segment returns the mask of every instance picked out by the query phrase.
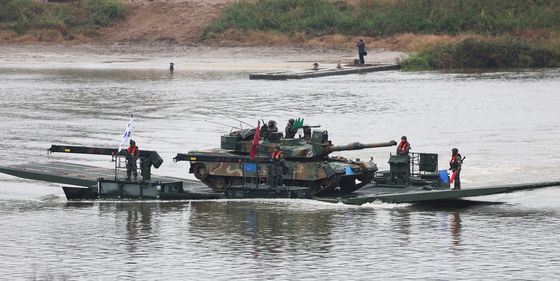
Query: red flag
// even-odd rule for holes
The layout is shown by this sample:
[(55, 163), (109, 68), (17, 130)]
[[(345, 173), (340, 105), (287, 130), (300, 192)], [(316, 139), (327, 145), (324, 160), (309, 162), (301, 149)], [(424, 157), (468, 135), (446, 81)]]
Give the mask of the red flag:
[(253, 161), (256, 153), (257, 146), (259, 142), (260, 138), (260, 121), (258, 121), (258, 125), (255, 132), (250, 153), (250, 160)]

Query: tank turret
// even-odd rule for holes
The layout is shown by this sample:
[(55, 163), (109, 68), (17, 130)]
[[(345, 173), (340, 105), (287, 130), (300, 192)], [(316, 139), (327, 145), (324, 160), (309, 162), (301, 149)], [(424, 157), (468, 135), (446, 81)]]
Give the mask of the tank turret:
[(397, 144), (394, 140), (388, 142), (378, 143), (369, 143), (365, 144), (358, 142), (352, 143), (345, 145), (334, 146), (328, 138), (328, 132), (326, 131), (314, 130), (311, 139), (308, 141), (302, 142), (295, 144), (287, 144), (281, 143), (280, 147), (284, 154), (284, 158), (317, 159), (327, 157), (330, 153), (338, 151), (357, 150), (369, 148), (375, 148), (393, 146)]

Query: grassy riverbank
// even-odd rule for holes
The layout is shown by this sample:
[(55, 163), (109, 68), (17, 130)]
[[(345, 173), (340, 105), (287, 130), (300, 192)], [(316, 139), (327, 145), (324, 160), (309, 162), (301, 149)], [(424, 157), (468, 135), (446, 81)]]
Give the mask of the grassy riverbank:
[(262, 0), (260, 1), (240, 1), (229, 6), (203, 33), (204, 39), (212, 41), (217, 38), (232, 37), (236, 40), (253, 41), (282, 36), (286, 40), (299, 43), (310, 38), (344, 35), (375, 38), (372, 42), (385, 40), (389, 37), (397, 37), (401, 34), (423, 34), (450, 37), (449, 41), (436, 40), (436, 42), (419, 43), (404, 49), (415, 54), (404, 60), (404, 66), (416, 68), (510, 67), (536, 67), (559, 66), (560, 54), (557, 50), (560, 46), (560, 1), (540, 0), (475, 0), (471, 1), (453, 0), (368, 0), (346, 1), (311, 0)]
[(32, 31), (40, 31), (43, 39), (47, 41), (56, 40), (62, 35), (65, 39), (71, 39), (76, 34), (91, 32), (98, 27), (107, 26), (113, 22), (124, 17), (127, 11), (126, 6), (116, 0), (79, 0), (66, 3), (49, 3), (30, 0), (0, 0), (0, 30), (22, 34)]
[(240, 1), (229, 6), (223, 13), (207, 30), (207, 34), (224, 32), (229, 29), (244, 31), (255, 30), (288, 33), (304, 32), (311, 36), (337, 33), (367, 36), (388, 36), (403, 33), (446, 34), (457, 34), (467, 32), (493, 35), (513, 32), (522, 29), (547, 29), (560, 27), (560, 2), (547, 0), (474, 0), (470, 1), (456, 0), (364, 0), (358, 1), (298, 0), (261, 0), (259, 1)]
[(304, 0), (191, 0), (185, 1), (139, 0), (132, 2), (121, 0), (77, 0), (64, 3), (46, 3), (39, 0), (0, 0), (0, 42), (17, 43), (40, 42), (64, 42), (70, 40), (77, 44), (85, 42), (113, 43), (119, 42), (149, 45), (170, 42), (174, 44), (246, 47), (260, 46), (329, 48), (347, 50), (355, 48), (353, 42), (358, 38), (363, 38), (371, 52), (374, 48), (403, 51), (411, 54), (402, 61), (405, 68), (530, 67), (560, 67), (560, 1), (555, 0)]

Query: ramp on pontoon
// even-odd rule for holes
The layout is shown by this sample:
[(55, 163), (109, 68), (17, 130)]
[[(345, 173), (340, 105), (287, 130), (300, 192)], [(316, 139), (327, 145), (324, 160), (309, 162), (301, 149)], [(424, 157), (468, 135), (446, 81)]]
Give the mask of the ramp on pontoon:
[[(51, 182), (70, 185), (89, 187), (95, 187), (100, 178), (107, 179), (115, 179), (115, 174), (114, 169), (104, 168), (81, 164), (58, 162), (45, 162), (41, 163), (31, 163), (7, 166), (0, 166), (0, 172), (22, 178)], [(193, 199), (198, 198), (216, 198), (220, 197), (201, 182), (193, 180), (171, 177), (157, 176), (153, 175), (151, 181), (154, 182), (174, 182), (179, 181), (183, 182), (183, 187), (185, 191), (193, 195)], [(126, 176), (122, 171), (118, 176), (123, 180)]]
[(528, 190), (556, 186), (560, 186), (560, 181), (551, 181), (547, 182), (503, 185), (497, 186), (489, 186), (470, 188), (458, 190), (441, 189), (433, 190), (427, 190), (420, 187), (377, 187), (374, 185), (367, 186), (351, 194), (335, 197), (321, 197), (313, 198), (322, 201), (336, 203), (341, 203), (359, 205), (376, 201), (394, 203), (412, 203), (429, 202), (449, 200), (454, 200), (463, 198), (515, 192), (515, 191)]

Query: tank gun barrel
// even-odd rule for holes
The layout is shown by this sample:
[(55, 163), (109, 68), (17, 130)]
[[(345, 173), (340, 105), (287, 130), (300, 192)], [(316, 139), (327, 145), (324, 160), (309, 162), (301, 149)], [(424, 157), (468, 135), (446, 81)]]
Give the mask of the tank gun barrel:
[(332, 146), (328, 148), (329, 152), (339, 151), (354, 150), (358, 150), (368, 148), (388, 147), (397, 145), (397, 141), (392, 140), (388, 142), (376, 143), (368, 143), (366, 144), (358, 142), (352, 143), (345, 145)]

